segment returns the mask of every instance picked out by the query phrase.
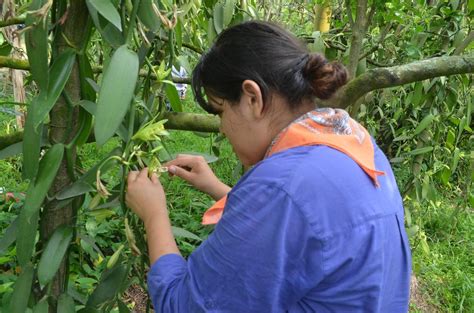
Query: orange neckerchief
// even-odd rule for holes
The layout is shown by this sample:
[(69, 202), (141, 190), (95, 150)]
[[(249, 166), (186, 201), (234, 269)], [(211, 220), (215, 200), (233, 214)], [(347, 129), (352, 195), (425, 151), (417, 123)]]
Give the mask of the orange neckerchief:
[[(364, 171), (372, 180), (375, 186), (378, 186), (377, 176), (385, 174), (375, 169), (374, 158), (374, 148), (369, 134), (366, 129), (350, 117), (346, 111), (339, 109), (322, 108), (311, 111), (305, 114), (293, 122), (278, 134), (271, 144), (266, 153), (265, 158), (275, 153), (288, 149), (301, 146), (316, 145), (325, 145), (340, 151), (352, 158)], [(226, 195), (204, 213), (202, 221), (203, 225), (216, 224), (222, 216), (226, 202), (227, 197)]]

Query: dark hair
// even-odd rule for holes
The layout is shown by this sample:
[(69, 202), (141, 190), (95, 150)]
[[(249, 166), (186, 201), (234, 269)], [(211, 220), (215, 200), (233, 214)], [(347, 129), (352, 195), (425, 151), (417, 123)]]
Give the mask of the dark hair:
[(315, 97), (322, 99), (329, 99), (337, 89), (346, 83), (347, 77), (346, 70), (341, 64), (334, 62), (328, 62), (325, 57), (319, 54), (310, 54), (304, 44), (291, 34), (282, 28), (272, 23), (259, 21), (252, 21), (236, 25), (223, 31), (209, 51), (202, 55), (192, 74), (192, 88), (197, 101), (206, 111), (213, 111), (204, 98), (203, 89), (218, 97), (234, 102), (239, 101), (241, 94), (243, 81), (247, 79), (255, 81), (262, 90), (264, 102), (272, 92), (276, 92), (287, 99), (292, 109), (297, 107), (305, 99), (311, 99)]

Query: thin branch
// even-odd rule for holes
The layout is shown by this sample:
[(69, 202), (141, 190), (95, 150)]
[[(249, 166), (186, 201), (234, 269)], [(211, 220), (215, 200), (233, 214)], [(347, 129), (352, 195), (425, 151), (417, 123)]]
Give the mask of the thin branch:
[(25, 22), (25, 17), (14, 17), (4, 20), (0, 20), (0, 28), (1, 28), (13, 25), (24, 24)]
[(442, 76), (447, 76), (459, 74), (467, 74), (474, 73), (474, 56), (447, 56), (418, 61), (398, 66), (372, 69), (359, 76), (351, 81), (345, 86), (331, 99), (322, 102), (322, 106), (327, 106), (345, 108), (356, 102), (361, 97), (369, 92), (374, 90), (393, 87)]
[[(187, 131), (212, 132), (219, 132), (220, 119), (215, 115), (205, 114), (185, 113), (165, 112), (161, 118), (169, 120), (165, 124), (166, 129), (182, 130)], [(0, 136), (0, 151), (5, 148), (10, 146), (23, 140), (23, 131), (18, 131), (10, 134)], [(95, 140), (92, 133), (87, 142), (94, 142)]]
[(367, 0), (358, 0), (357, 3), (356, 19), (353, 27), (352, 28), (351, 42), (349, 54), (349, 60), (347, 68), (348, 72), (350, 78), (354, 78), (355, 76), (361, 50), (362, 50), (362, 45), (363, 39), (367, 30), (368, 23), (367, 22)]
[(7, 68), (23, 70), (29, 70), (30, 68), (29, 63), (27, 60), (17, 59), (9, 57), (0, 56), (0, 68), (4, 67)]

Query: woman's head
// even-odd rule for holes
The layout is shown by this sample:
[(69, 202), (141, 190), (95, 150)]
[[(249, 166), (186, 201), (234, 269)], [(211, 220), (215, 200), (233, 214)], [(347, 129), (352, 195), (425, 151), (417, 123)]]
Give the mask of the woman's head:
[(227, 136), (235, 151), (244, 165), (252, 165), (262, 159), (266, 149), (275, 135), (299, 113), (309, 111), (314, 107), (313, 98), (327, 99), (341, 86), (346, 82), (347, 76), (344, 67), (337, 63), (329, 63), (322, 55), (309, 53), (305, 46), (292, 35), (278, 26), (267, 22), (247, 22), (232, 27), (222, 32), (210, 50), (204, 54), (194, 70), (192, 82), (194, 95), (199, 104), (210, 113), (219, 113), (221, 117), (221, 131)]
[(199, 104), (208, 111), (213, 112), (213, 108), (209, 106), (204, 97), (203, 92), (229, 101), (237, 104), (242, 93), (242, 83), (246, 80), (251, 80), (257, 83), (261, 91), (266, 106), (271, 96), (275, 93), (285, 98), (290, 109), (297, 109), (302, 103), (315, 97), (322, 99), (329, 99), (339, 87), (345, 84), (347, 77), (344, 67), (338, 63), (329, 63), (321, 54), (310, 54), (304, 44), (291, 34), (277, 25), (266, 22), (255, 21), (239, 24), (227, 29), (220, 34), (215, 43), (208, 52), (203, 55), (193, 72), (193, 90)]

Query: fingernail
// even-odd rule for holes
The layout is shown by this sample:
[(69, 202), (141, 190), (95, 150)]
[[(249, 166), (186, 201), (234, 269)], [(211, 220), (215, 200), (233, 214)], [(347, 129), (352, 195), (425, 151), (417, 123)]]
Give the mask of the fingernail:
[(170, 174), (175, 174), (176, 172), (176, 167), (175, 166), (171, 166), (169, 167), (168, 168), (168, 172), (172, 173)]

